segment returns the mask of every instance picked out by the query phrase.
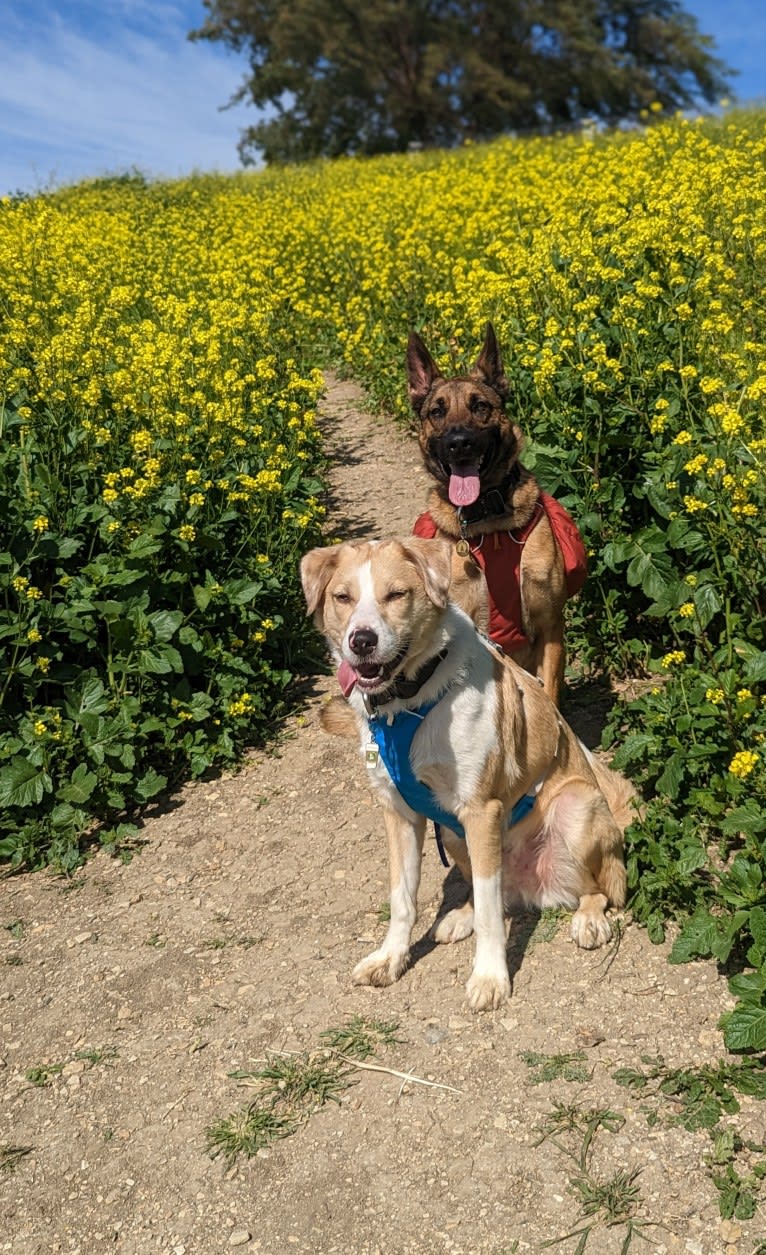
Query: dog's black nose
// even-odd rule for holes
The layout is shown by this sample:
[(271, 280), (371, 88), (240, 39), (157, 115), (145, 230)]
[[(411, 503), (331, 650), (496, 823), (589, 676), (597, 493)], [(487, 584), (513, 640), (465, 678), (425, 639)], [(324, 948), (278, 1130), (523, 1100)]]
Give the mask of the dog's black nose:
[(455, 428), (445, 435), (445, 444), (449, 458), (456, 461), (467, 460), (476, 454), (476, 445), (474, 434), (466, 429)]
[(354, 653), (360, 656), (371, 654), (378, 644), (378, 636), (373, 630), (365, 628), (361, 628), (354, 631), (349, 638), (349, 644)]

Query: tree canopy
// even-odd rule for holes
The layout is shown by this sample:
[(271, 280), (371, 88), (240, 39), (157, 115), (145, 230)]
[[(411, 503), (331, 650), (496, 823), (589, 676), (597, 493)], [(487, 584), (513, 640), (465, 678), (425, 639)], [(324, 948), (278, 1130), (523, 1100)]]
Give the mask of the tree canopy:
[(450, 146), (468, 139), (486, 139), (507, 131), (554, 130), (592, 117), (610, 124), (636, 118), (655, 101), (665, 108), (683, 108), (714, 100), (727, 91), (731, 70), (713, 54), (714, 44), (675, 0), (342, 0), (202, 0), (209, 14), (190, 38), (218, 41), (249, 58), (249, 72), (231, 103), (246, 101), (262, 109), (262, 117), (242, 134), (239, 153), (247, 164), (261, 155), (266, 162), (296, 161), (318, 156), (402, 151), (413, 146)]

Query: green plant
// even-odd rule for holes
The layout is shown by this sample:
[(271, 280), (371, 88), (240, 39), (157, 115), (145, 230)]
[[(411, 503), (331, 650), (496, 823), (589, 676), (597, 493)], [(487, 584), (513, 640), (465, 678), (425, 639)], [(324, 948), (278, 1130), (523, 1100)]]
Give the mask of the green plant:
[(253, 1071), (241, 1069), (229, 1074), (235, 1079), (257, 1091), (256, 1096), (249, 1104), (209, 1127), (206, 1134), (208, 1151), (212, 1157), (223, 1155), (230, 1161), (240, 1153), (250, 1157), (275, 1139), (290, 1136), (327, 1101), (339, 1102), (340, 1095), (351, 1083), (351, 1070), (337, 1058), (325, 1051), (284, 1055), (271, 1055), (264, 1067)]
[(17, 1146), (10, 1144), (0, 1144), (0, 1173), (12, 1174), (16, 1169), (23, 1158), (32, 1153), (34, 1147), (21, 1146)]
[(711, 1134), (713, 1141), (713, 1148), (706, 1160), (714, 1186), (719, 1191), (719, 1210), (722, 1218), (751, 1219), (755, 1214), (763, 1181), (766, 1177), (766, 1158), (753, 1163), (751, 1168), (742, 1174), (738, 1160), (743, 1152), (764, 1151), (765, 1147), (745, 1143), (732, 1129), (720, 1129)]
[(356, 1015), (340, 1028), (327, 1030), (321, 1033), (320, 1037), (328, 1047), (349, 1058), (362, 1060), (374, 1055), (380, 1047), (388, 1047), (400, 1043), (401, 1039), (396, 1035), (399, 1027), (397, 1023), (372, 1020)]
[(583, 1051), (555, 1054), (547, 1054), (528, 1051), (519, 1053), (519, 1057), (529, 1067), (531, 1074), (528, 1081), (532, 1084), (546, 1083), (561, 1079), (570, 1082), (582, 1082), (589, 1079), (590, 1073), (585, 1063), (586, 1056)]
[(542, 1243), (542, 1248), (549, 1248), (574, 1238), (578, 1238), (574, 1255), (583, 1255), (593, 1230), (600, 1225), (610, 1230), (619, 1226), (625, 1228), (620, 1249), (622, 1255), (627, 1255), (635, 1236), (647, 1240), (646, 1229), (657, 1224), (642, 1217), (637, 1213), (642, 1201), (636, 1181), (640, 1170), (619, 1170), (608, 1177), (597, 1177), (589, 1164), (594, 1142), (600, 1131), (617, 1132), (625, 1122), (622, 1116), (608, 1108), (585, 1108), (576, 1103), (569, 1104), (557, 1103), (536, 1129), (539, 1135), (535, 1145), (549, 1142), (576, 1165), (576, 1174), (570, 1178), (570, 1191), (579, 1199), (580, 1209), (578, 1226), (560, 1237)]
[[(722, 1061), (716, 1065), (682, 1068), (669, 1068), (662, 1057), (641, 1056), (645, 1069), (619, 1068), (613, 1074), (616, 1082), (643, 1097), (664, 1099), (673, 1112), (671, 1120), (689, 1130), (715, 1127), (724, 1113), (734, 1114), (740, 1110), (735, 1092), (766, 1100), (766, 1067), (762, 1058), (749, 1058), (734, 1062)], [(649, 1116), (652, 1123), (657, 1119), (656, 1108)]]

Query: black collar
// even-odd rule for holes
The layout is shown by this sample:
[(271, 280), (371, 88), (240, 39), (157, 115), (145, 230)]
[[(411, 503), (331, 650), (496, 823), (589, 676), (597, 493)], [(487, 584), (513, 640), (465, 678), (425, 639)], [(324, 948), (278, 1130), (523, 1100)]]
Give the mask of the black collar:
[(402, 675), (398, 676), (390, 686), (381, 693), (371, 695), (365, 699), (370, 714), (374, 714), (380, 706), (385, 705), (396, 699), (408, 700), (416, 696), (420, 689), (432, 676), (439, 665), (447, 656), (448, 651), (446, 647), (437, 655), (427, 660), (418, 670), (412, 678), (408, 679)]
[(507, 474), (501, 484), (484, 492), (470, 505), (466, 507), (459, 507), (457, 513), (461, 524), (470, 525), (482, 519), (497, 517), (511, 513), (511, 508), (506, 499), (508, 489), (518, 483), (521, 477), (519, 464), (517, 461)]

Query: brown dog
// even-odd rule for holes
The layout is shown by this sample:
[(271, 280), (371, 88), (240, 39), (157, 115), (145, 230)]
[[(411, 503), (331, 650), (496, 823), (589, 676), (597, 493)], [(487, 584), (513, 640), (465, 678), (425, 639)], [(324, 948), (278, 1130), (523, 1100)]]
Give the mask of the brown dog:
[(443, 944), (476, 934), (475, 964), (467, 987), (470, 1006), (477, 1011), (498, 1006), (510, 994), (502, 903), (516, 899), (539, 907), (563, 905), (573, 910), (572, 937), (579, 946), (591, 948), (604, 944), (612, 935), (605, 908), (624, 904), (626, 880), (622, 857), (622, 831), (631, 818), (632, 789), (626, 780), (594, 759), (575, 736), (536, 680), (483, 639), (466, 613), (449, 599), (453, 546), (444, 541), (413, 539), (350, 543), (307, 552), (300, 566), (307, 607), (327, 640), (337, 664), (353, 678), (348, 704), (335, 703), (335, 717), (344, 722), (354, 716), (371, 782), (382, 802), (389, 847), (391, 917), (383, 944), (355, 966), (354, 983), (381, 986), (397, 981), (406, 967), (414, 922), (427, 816), (442, 825), (444, 842), (473, 890), (473, 899), (440, 920), (433, 934)]
[[(453, 541), (454, 595), (480, 627), (525, 669), (539, 676), (548, 695), (558, 705), (565, 664), (563, 610), (566, 599), (580, 589), (588, 566), (585, 551), (573, 520), (554, 499), (541, 492), (534, 476), (518, 461), (522, 445), (522, 432), (506, 415), (504, 405), (509, 391), (493, 326), (488, 323), (483, 348), (469, 375), (444, 378), (417, 332), (410, 335), (407, 350), (409, 394), (420, 423), (419, 441), (424, 463), (434, 481), (426, 513), (417, 520), (414, 534), (425, 537), (443, 536)], [(485, 573), (489, 593), (488, 613), (467, 570), (477, 563)]]

